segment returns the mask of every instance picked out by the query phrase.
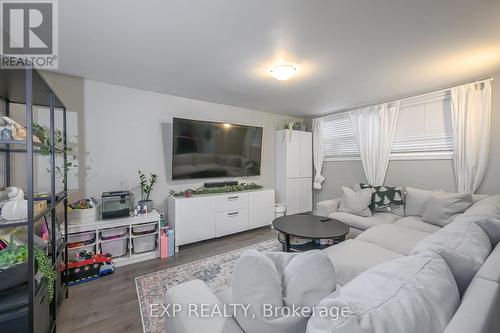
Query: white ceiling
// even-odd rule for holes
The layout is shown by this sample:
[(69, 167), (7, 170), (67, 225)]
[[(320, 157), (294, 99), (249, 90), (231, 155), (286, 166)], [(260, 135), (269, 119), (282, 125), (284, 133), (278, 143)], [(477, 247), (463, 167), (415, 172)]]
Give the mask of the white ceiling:
[[(347, 107), (442, 87), (472, 79), (481, 78), (500, 69), (500, 0), (233, 0), (117, 0), (113, 1), (91, 0), (59, 0), (60, 72), (100, 81), (214, 102), (278, 113), (305, 116), (330, 112)], [(298, 74), (289, 81), (277, 81), (268, 75), (269, 67), (281, 61), (296, 64)]]

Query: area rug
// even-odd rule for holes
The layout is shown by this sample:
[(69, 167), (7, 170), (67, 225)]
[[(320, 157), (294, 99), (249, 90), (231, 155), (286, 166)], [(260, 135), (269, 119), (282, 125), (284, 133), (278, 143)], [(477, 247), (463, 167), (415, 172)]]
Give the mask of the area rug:
[(145, 275), (136, 277), (135, 281), (144, 333), (154, 333), (165, 332), (165, 319), (149, 316), (151, 304), (164, 304), (166, 290), (171, 287), (184, 282), (196, 279), (203, 280), (215, 294), (230, 286), (234, 267), (237, 260), (244, 251), (251, 249), (263, 252), (266, 251), (281, 251), (281, 244), (275, 239), (273, 239), (229, 252), (188, 263), (163, 270)]

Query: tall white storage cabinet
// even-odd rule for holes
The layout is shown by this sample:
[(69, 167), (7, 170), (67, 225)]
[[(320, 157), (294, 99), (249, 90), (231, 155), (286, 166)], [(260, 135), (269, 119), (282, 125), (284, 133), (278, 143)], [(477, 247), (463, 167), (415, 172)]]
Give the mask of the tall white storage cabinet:
[(286, 205), (286, 214), (288, 215), (312, 211), (312, 133), (300, 131), (278, 130), (276, 134), (276, 187), (277, 201)]

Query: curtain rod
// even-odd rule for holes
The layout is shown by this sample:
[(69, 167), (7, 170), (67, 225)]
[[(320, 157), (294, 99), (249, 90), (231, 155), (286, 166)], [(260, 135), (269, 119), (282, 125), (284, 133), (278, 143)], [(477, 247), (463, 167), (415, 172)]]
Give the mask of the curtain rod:
[(464, 82), (464, 83), (454, 85), (450, 87), (437, 90), (433, 90), (417, 94), (408, 95), (398, 98), (394, 98), (394, 97), (389, 100), (378, 102), (372, 102), (360, 104), (341, 109), (327, 113), (317, 117), (313, 117), (312, 119), (316, 118), (332, 116), (333, 115), (340, 115), (354, 110), (385, 103), (394, 103), (398, 101), (402, 102), (408, 100), (410, 100), (414, 98), (421, 97), (442, 92), (446, 92), (454, 88), (468, 84), (478, 83), (482, 83), (488, 81), (493, 81), (493, 78), (485, 78), (487, 79), (482, 79)]

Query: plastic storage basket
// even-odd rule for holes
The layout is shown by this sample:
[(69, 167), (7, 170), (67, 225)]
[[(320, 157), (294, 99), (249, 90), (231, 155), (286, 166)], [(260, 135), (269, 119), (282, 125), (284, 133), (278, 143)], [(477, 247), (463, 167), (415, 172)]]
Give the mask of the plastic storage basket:
[(109, 240), (119, 238), (121, 238), (127, 235), (128, 231), (128, 227), (118, 227), (120, 228), (115, 228), (111, 229), (101, 230), (101, 239), (104, 240)]
[(90, 231), (92, 232), (87, 232), (70, 235), (68, 237), (68, 244), (76, 243), (80, 243), (91, 244), (95, 242), (95, 231)]
[(156, 231), (157, 225), (157, 223), (153, 223), (155, 224), (147, 224), (135, 226), (132, 227), (132, 231), (133, 235), (138, 235), (151, 233)]
[(101, 242), (101, 253), (104, 254), (109, 254), (114, 258), (122, 256), (127, 254), (128, 242), (128, 238), (120, 238), (122, 239), (117, 239), (105, 241)]
[(150, 234), (142, 236), (140, 236), (132, 238), (133, 252), (136, 253), (140, 253), (154, 250), (156, 243), (157, 233), (153, 233), (155, 234)]

